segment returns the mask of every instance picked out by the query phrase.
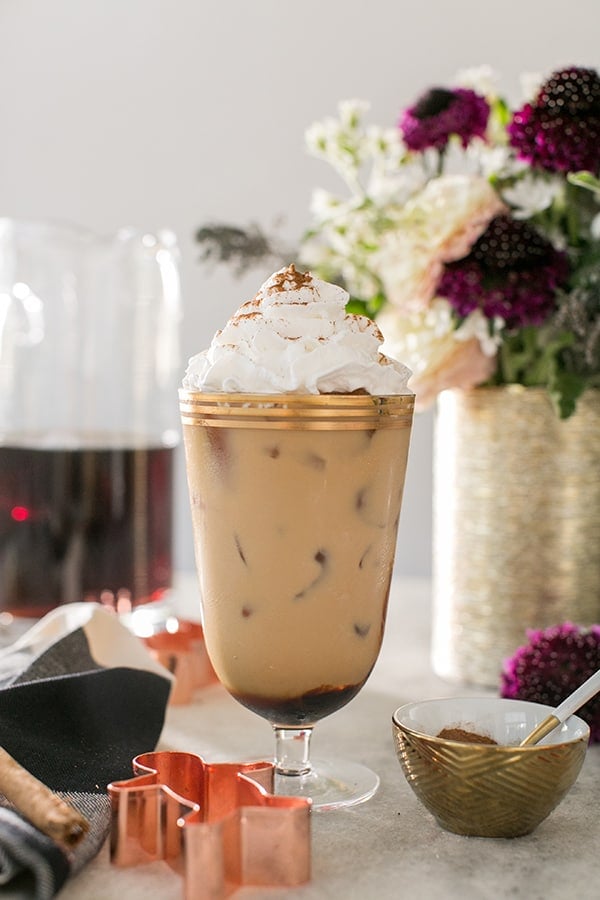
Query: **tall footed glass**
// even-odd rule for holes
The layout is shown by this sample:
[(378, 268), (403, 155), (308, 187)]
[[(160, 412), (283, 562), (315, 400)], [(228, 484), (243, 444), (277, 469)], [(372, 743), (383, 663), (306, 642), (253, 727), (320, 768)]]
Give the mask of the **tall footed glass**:
[(381, 647), (394, 559), (413, 412), (412, 395), (378, 397), (365, 394), (296, 395), (207, 394), (181, 390), (180, 402), (197, 565), (200, 580), (204, 630), (208, 653), (220, 681), (236, 700), (271, 723), (275, 733), (276, 790), (282, 794), (310, 796), (315, 808), (334, 808), (367, 800), (378, 789), (379, 777), (364, 766), (339, 760), (312, 763), (309, 743), (314, 725), (352, 700), (367, 680)]

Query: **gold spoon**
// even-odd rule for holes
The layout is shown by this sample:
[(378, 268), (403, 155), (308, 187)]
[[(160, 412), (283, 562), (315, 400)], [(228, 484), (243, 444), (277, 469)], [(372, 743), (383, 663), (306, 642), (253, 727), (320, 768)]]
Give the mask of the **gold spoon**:
[(521, 742), (519, 746), (528, 746), (536, 744), (574, 713), (597, 693), (600, 689), (600, 670), (598, 670), (560, 704), (553, 713), (549, 715), (539, 724)]

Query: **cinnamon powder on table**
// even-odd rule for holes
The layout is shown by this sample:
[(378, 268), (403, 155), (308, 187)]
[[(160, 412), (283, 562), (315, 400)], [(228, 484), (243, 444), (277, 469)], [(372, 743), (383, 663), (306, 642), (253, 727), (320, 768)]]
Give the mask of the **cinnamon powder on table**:
[(481, 735), (474, 732), (468, 731), (459, 727), (448, 727), (442, 729), (437, 736), (446, 739), (466, 743), (474, 743), (492, 745), (497, 745), (497, 742), (492, 738), (486, 735)]

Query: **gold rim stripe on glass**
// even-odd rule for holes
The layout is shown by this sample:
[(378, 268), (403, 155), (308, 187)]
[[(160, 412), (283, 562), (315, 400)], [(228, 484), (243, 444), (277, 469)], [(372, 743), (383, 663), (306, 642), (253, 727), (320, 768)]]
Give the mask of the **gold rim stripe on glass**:
[(236, 428), (270, 428), (327, 430), (409, 427), (412, 421), (414, 402), (414, 395), (398, 395), (376, 396), (365, 394), (280, 395), (228, 393), (209, 394), (183, 390), (179, 391), (182, 424)]

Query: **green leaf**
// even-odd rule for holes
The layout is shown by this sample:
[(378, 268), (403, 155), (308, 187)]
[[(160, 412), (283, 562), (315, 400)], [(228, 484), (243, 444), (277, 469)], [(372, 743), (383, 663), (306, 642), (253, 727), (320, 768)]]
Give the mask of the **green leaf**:
[(351, 297), (346, 305), (346, 312), (350, 314), (354, 314), (366, 316), (374, 320), (385, 303), (385, 298), (382, 293), (378, 293), (366, 301), (356, 297)]
[(512, 111), (506, 102), (503, 98), (497, 97), (492, 104), (492, 111), (500, 125), (504, 127), (509, 123), (512, 117)]
[(568, 182), (576, 186), (583, 187), (596, 193), (600, 193), (600, 179), (596, 178), (590, 171), (580, 171), (573, 173), (568, 173), (567, 178)]
[(538, 334), (538, 350), (537, 357), (533, 359), (526, 375), (525, 383), (531, 385), (550, 384), (559, 368), (560, 352), (573, 344), (574, 336), (571, 332), (560, 332), (551, 338), (547, 337), (544, 331), (540, 330)]
[(368, 305), (366, 301), (357, 298), (351, 297), (346, 305), (346, 311), (348, 314), (361, 315), (368, 315), (367, 309)]
[(526, 383), (526, 374), (534, 363), (537, 352), (537, 336), (533, 327), (526, 327), (513, 334), (508, 334), (500, 348), (499, 357), (499, 363), (502, 383)]
[(370, 299), (368, 306), (368, 315), (374, 319), (381, 310), (386, 303), (386, 299), (383, 293), (380, 292)]
[(575, 411), (578, 398), (582, 393), (586, 386), (585, 381), (575, 374), (562, 371), (558, 371), (547, 387), (553, 404), (560, 419), (568, 419)]

